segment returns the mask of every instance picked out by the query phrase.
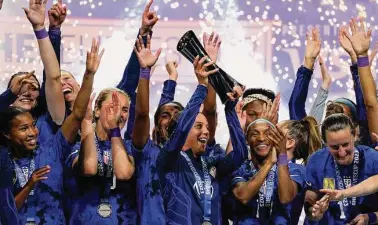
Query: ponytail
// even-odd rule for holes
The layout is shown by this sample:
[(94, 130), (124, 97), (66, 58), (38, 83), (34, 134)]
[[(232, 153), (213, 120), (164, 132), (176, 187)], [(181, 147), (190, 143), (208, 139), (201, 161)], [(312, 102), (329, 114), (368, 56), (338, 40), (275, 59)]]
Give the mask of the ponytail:
[(310, 156), (316, 151), (322, 148), (322, 141), (319, 129), (318, 124), (315, 118), (310, 116), (306, 116), (301, 122), (303, 123), (305, 127), (308, 132), (308, 139), (307, 143), (308, 147), (308, 154), (307, 158), (304, 159), (305, 164), (306, 163), (309, 156)]

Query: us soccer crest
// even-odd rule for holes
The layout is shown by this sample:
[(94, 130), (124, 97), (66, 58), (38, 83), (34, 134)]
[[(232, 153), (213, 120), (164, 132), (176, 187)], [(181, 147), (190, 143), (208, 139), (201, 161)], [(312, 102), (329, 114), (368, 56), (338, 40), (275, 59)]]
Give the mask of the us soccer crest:
[(335, 180), (332, 178), (324, 178), (323, 181), (323, 189), (326, 189), (335, 190)]

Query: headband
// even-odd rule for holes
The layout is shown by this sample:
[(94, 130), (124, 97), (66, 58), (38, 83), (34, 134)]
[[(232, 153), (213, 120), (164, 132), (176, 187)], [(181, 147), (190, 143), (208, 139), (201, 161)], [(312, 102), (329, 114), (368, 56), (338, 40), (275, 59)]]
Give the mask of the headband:
[(272, 104), (272, 100), (270, 99), (266, 96), (262, 94), (253, 94), (246, 96), (243, 100), (243, 105), (242, 109), (243, 109), (250, 103), (254, 101), (259, 100), (264, 102), (268, 104)]
[(355, 119), (357, 115), (357, 112), (356, 107), (353, 101), (350, 100), (346, 98), (339, 98), (333, 101), (336, 103), (340, 103), (346, 105), (350, 110), (352, 114), (353, 119)]
[(265, 119), (259, 118), (261, 119), (257, 119), (252, 122), (248, 125), (246, 130), (246, 134), (248, 134), (248, 131), (251, 126), (258, 123), (267, 123), (271, 128), (275, 128), (275, 125), (269, 121)]

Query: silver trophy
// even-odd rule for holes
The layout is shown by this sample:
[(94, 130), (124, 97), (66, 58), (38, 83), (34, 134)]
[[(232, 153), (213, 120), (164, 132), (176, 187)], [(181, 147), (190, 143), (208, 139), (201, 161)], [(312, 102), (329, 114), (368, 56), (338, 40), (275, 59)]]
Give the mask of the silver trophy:
[[(220, 68), (218, 72), (209, 76), (209, 81), (212, 86), (216, 92), (219, 96), (223, 104), (227, 103), (228, 98), (227, 93), (231, 92), (232, 93), (234, 92), (233, 89), (235, 86), (239, 86), (243, 89), (243, 85), (238, 82), (215, 64), (208, 69), (211, 70), (216, 68)], [(182, 36), (177, 45), (177, 50), (186, 58), (192, 63), (197, 55), (201, 58), (208, 55), (200, 42), (193, 31), (189, 30)], [(211, 62), (210, 57), (208, 57), (207, 62)]]

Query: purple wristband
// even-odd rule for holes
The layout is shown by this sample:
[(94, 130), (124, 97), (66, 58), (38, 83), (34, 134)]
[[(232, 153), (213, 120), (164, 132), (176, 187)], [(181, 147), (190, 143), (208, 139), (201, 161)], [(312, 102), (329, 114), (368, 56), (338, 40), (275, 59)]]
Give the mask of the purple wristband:
[(369, 60), (368, 56), (363, 57), (359, 58), (357, 60), (358, 67), (363, 67), (370, 66)]
[(281, 152), (278, 156), (278, 160), (277, 163), (278, 161), (278, 166), (284, 165), (288, 165), (289, 161), (287, 157), (287, 154), (281, 154)]
[(140, 76), (141, 78), (149, 80), (151, 75), (150, 76), (151, 69), (147, 68), (141, 68), (140, 71)]
[(120, 128), (118, 127), (116, 128), (110, 129), (110, 136), (111, 138), (116, 137), (121, 137)]
[(34, 32), (36, 36), (36, 38), (40, 40), (40, 39), (44, 39), (44, 38), (48, 37), (48, 34), (45, 28), (42, 29), (38, 31), (34, 31)]

